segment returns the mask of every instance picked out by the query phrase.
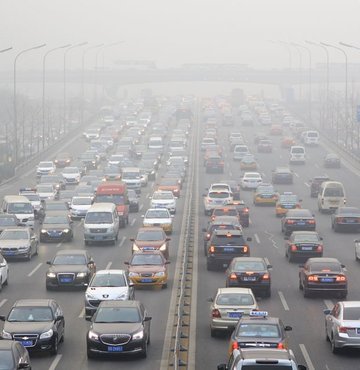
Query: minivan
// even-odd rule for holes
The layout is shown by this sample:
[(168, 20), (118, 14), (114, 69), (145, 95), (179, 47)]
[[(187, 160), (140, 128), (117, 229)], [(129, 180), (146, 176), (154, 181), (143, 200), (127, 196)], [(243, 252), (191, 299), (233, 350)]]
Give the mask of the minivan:
[(98, 203), (94, 203), (89, 209), (86, 214), (84, 222), (84, 240), (85, 246), (93, 242), (109, 242), (115, 244), (118, 238), (119, 226), (119, 218), (118, 213), (116, 207), (114, 203)]
[(306, 152), (304, 147), (295, 145), (296, 146), (291, 146), (290, 151), (290, 156), (289, 160), (290, 164), (305, 164), (306, 160)]
[(318, 210), (321, 212), (334, 212), (337, 208), (342, 207), (346, 204), (346, 198), (344, 186), (341, 182), (333, 181), (326, 181), (321, 184), (318, 195)]
[(317, 146), (319, 143), (319, 132), (317, 131), (310, 131), (310, 130), (302, 133), (302, 140), (305, 145), (310, 146)]
[(19, 225), (24, 226), (28, 226), (32, 228), (34, 227), (34, 222), (35, 218), (34, 209), (29, 199), (24, 196), (20, 195), (6, 195), (3, 200), (2, 205), (2, 212), (8, 214), (14, 214), (17, 218), (19, 222)]

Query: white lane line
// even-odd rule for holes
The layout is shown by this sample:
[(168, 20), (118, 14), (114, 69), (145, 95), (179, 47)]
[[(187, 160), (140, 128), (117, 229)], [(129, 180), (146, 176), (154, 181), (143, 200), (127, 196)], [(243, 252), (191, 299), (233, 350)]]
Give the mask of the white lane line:
[(310, 184), (306, 182), (303, 183), (308, 187), (310, 187)]
[(139, 211), (141, 211), (142, 210), (144, 205), (142, 204), (140, 204)]
[(304, 344), (299, 344), (299, 346), (302, 352), (304, 358), (307, 365), (307, 369), (310, 370), (315, 370), (315, 368), (311, 360), (307, 350)]
[(49, 370), (55, 370), (60, 361), (62, 357), (62, 354), (58, 354), (54, 359), (49, 368)]
[(132, 227), (135, 223), (136, 221), (135, 217), (134, 220), (133, 218), (130, 224), (131, 224)]
[(26, 276), (30, 277), (41, 267), (43, 263), (40, 263)]
[(7, 299), (3, 299), (0, 303), (0, 307), (2, 307), (7, 301)]
[(325, 365), (326, 370), (330, 370), (329, 366), (326, 364)]
[(278, 291), (278, 292), (280, 299), (285, 311), (289, 311), (289, 307), (286, 301), (284, 294), (280, 291)]
[(81, 318), (83, 318), (85, 315), (85, 308), (82, 308), (82, 309), (78, 317)]
[(62, 244), (62, 242), (61, 242), (57, 244), (56, 247), (57, 248), (59, 248)]
[(260, 241), (259, 237), (257, 233), (255, 233), (254, 236), (255, 239), (258, 244), (260, 244)]
[(324, 305), (325, 303), (326, 308), (332, 310), (333, 306), (334, 308), (334, 303), (330, 300), (324, 300)]
[(106, 266), (105, 269), (106, 270), (110, 269), (110, 268), (112, 264), (111, 260)]
[(126, 238), (127, 237), (123, 236), (119, 245), (121, 247), (122, 247), (126, 239)]
[(299, 174), (295, 172), (294, 171), (294, 175), (299, 178)]

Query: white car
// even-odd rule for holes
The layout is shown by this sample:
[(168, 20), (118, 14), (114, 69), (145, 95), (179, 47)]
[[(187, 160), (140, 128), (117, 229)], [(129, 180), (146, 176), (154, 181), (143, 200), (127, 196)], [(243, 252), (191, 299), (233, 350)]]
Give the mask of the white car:
[(41, 200), (54, 200), (57, 198), (58, 194), (58, 192), (54, 184), (38, 184), (36, 187), (36, 191), (39, 196)]
[(83, 134), (84, 138), (89, 141), (94, 139), (98, 139), (100, 135), (98, 129), (87, 129)]
[(201, 150), (201, 151), (205, 151), (209, 146), (216, 145), (216, 140), (213, 138), (205, 138), (207, 137), (203, 138), (200, 146)]
[(87, 212), (91, 206), (93, 202), (93, 198), (89, 196), (74, 196), (71, 201), (70, 206), (70, 214), (72, 219), (83, 218), (85, 217)]
[(291, 146), (290, 151), (290, 156), (289, 160), (290, 164), (305, 164), (306, 160), (306, 152), (304, 147), (302, 146)]
[(151, 198), (150, 205), (151, 208), (165, 208), (169, 210), (171, 214), (175, 214), (176, 212), (176, 199), (173, 194), (172, 191), (155, 191), (152, 196)]
[(114, 154), (112, 155), (111, 155), (108, 161), (108, 165), (112, 166), (116, 166), (120, 165), (121, 161), (124, 159), (125, 155), (123, 154)]
[(248, 146), (246, 145), (236, 144), (233, 150), (233, 159), (236, 160), (242, 160), (246, 155), (250, 154), (250, 152)]
[(91, 316), (96, 310), (101, 301), (108, 300), (131, 300), (135, 299), (135, 293), (133, 285), (129, 280), (125, 270), (107, 269), (109, 270), (98, 270), (93, 276), (85, 292), (85, 316)]
[(41, 201), (41, 199), (39, 195), (36, 191), (36, 189), (30, 188), (22, 188), (21, 190), (20, 188), (19, 195), (25, 196), (30, 202), (36, 214), (42, 211), (43, 207)]
[(257, 172), (245, 172), (241, 180), (240, 181), (240, 185), (242, 189), (256, 189), (263, 181), (261, 174)]
[(40, 176), (45, 175), (54, 174), (56, 170), (56, 166), (55, 166), (54, 162), (50, 161), (41, 161), (38, 165), (36, 169), (36, 176), (38, 177), (42, 177)]
[(225, 183), (214, 183), (210, 185), (209, 191), (219, 191), (224, 190), (230, 192), (232, 192), (230, 185), (229, 185)]
[(204, 213), (205, 215), (209, 215), (211, 214), (213, 209), (219, 207), (219, 206), (223, 206), (233, 202), (233, 195), (231, 191), (225, 190), (216, 190), (212, 191), (208, 191), (208, 194), (204, 196)]
[(80, 171), (78, 167), (65, 167), (61, 173), (64, 179), (66, 184), (79, 184), (81, 176), (81, 175)]
[(157, 226), (162, 227), (165, 232), (165, 233), (170, 234), (172, 233), (172, 217), (168, 209), (166, 208), (149, 208), (146, 212), (144, 216), (143, 225), (145, 227)]
[(8, 283), (9, 267), (5, 258), (0, 254), (0, 292), (2, 289), (3, 285), (7, 285)]

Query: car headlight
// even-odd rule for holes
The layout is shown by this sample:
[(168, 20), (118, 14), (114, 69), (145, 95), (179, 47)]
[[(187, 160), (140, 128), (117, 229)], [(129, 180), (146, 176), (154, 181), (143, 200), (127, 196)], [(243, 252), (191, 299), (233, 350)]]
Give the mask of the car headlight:
[(63, 230), (64, 233), (68, 233), (70, 231), (68, 228), (66, 229)]
[(42, 228), (41, 233), (47, 233), (47, 230), (43, 229)]
[(84, 231), (85, 233), (89, 233), (90, 232), (90, 228), (88, 227), (84, 227)]
[(47, 275), (47, 277), (51, 278), (55, 278), (56, 276), (57, 275), (53, 272), (48, 272)]
[(139, 276), (139, 273), (133, 272), (129, 272), (129, 277), (132, 278), (130, 277), (135, 277)]
[(127, 298), (127, 293), (123, 292), (125, 293), (120, 294), (115, 298), (118, 300), (126, 300)]
[(159, 247), (160, 251), (165, 251), (167, 248), (167, 244), (165, 243), (162, 245), (161, 245), (160, 249)]
[(78, 278), (82, 278), (86, 277), (87, 273), (85, 272), (81, 272), (77, 273), (77, 275)]
[(34, 221), (34, 217), (32, 216), (31, 216), (27, 219), (30, 221)]
[(108, 233), (109, 231), (110, 233), (114, 231), (114, 227), (109, 227), (108, 229)]
[(141, 249), (134, 243), (132, 248), (134, 252), (135, 251), (139, 251)]
[(164, 277), (165, 276), (165, 272), (161, 271), (163, 272), (159, 272), (155, 273), (155, 276), (158, 277)]
[(91, 329), (88, 334), (88, 338), (91, 340), (98, 341), (99, 339), (99, 335), (93, 331)]
[(140, 340), (143, 339), (144, 335), (144, 334), (143, 330), (142, 330), (138, 332), (133, 334), (132, 338), (136, 340)]
[(45, 332), (40, 335), (40, 339), (47, 339), (52, 337), (53, 335), (53, 330), (51, 329)]
[(4, 330), (2, 330), (2, 334), (1, 334), (3, 339), (8, 339), (12, 340), (12, 335)]
[(95, 301), (96, 297), (88, 293), (85, 293), (85, 296), (87, 300), (89, 300), (94, 299)]
[(26, 250), (30, 248), (30, 246), (28, 245), (26, 246), (21, 246), (20, 245), (19, 250)]

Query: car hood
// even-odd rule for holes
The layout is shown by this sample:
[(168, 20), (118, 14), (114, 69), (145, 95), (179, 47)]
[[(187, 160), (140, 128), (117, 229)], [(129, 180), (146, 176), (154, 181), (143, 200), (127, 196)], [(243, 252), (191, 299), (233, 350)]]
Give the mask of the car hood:
[(9, 246), (14, 247), (18, 247), (22, 246), (29, 245), (29, 240), (25, 239), (21, 239), (19, 240), (0, 240), (0, 247), (7, 247)]
[(41, 228), (47, 230), (59, 230), (70, 229), (70, 226), (67, 224), (43, 224)]
[(166, 241), (167, 240), (155, 241), (145, 241), (135, 240), (135, 244), (140, 247), (142, 248), (147, 247), (154, 247), (154, 248), (162, 246)]
[(59, 273), (74, 273), (83, 272), (87, 273), (88, 272), (88, 268), (86, 266), (82, 265), (54, 265), (50, 266), (48, 271), (50, 272)]
[(90, 294), (91, 295), (97, 299), (103, 300), (104, 299), (108, 299), (110, 300), (115, 299), (119, 296), (123, 294), (128, 292), (128, 287), (88, 287), (86, 291), (86, 294)]
[(172, 219), (170, 218), (144, 218), (144, 224), (149, 223), (160, 223), (158, 224), (167, 223), (172, 223)]
[(10, 333), (29, 334), (36, 333), (40, 334), (45, 332), (49, 330), (53, 327), (53, 322), (10, 322), (6, 321), (4, 325), (4, 330)]
[(90, 329), (99, 334), (101, 333), (112, 334), (132, 334), (144, 329), (141, 323), (92, 323), (91, 327), (92, 328)]
[(130, 266), (129, 267), (129, 272), (142, 273), (150, 273), (165, 272), (166, 270), (165, 266), (163, 265), (135, 265), (137, 266), (132, 265)]

